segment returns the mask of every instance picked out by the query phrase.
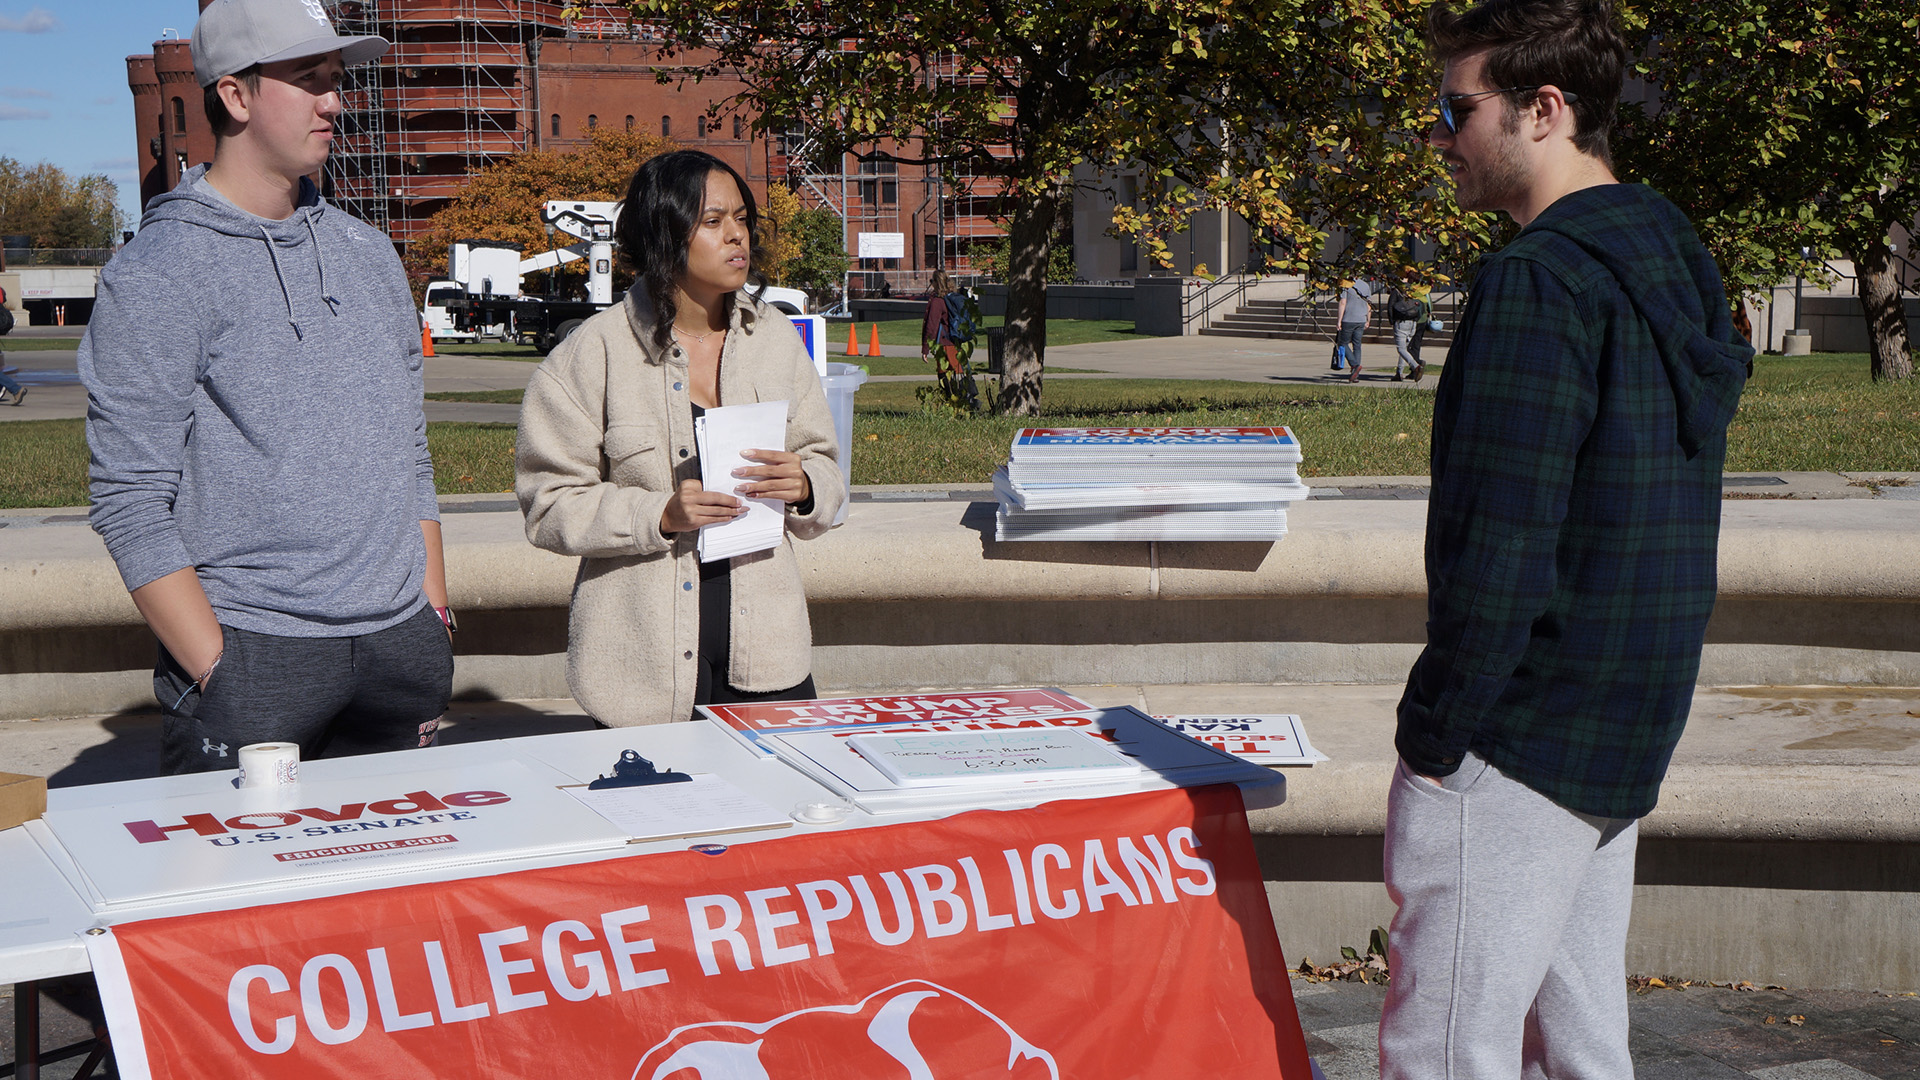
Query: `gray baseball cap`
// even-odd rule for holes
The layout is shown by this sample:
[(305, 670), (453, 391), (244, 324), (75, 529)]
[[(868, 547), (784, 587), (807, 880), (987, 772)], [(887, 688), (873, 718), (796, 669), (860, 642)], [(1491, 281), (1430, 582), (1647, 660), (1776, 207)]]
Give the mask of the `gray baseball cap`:
[(293, 60), (339, 51), (347, 68), (377, 59), (388, 51), (391, 43), (379, 36), (338, 36), (320, 0), (215, 0), (202, 11), (192, 34), (191, 49), (197, 81), (204, 87), (256, 64)]

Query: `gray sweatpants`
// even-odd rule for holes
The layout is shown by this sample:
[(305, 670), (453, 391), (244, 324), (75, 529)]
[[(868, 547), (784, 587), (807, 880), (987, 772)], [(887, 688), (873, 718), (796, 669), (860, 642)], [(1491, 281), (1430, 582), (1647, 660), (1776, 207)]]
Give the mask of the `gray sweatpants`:
[(1631, 904), (1637, 820), (1597, 818), (1565, 809), (1469, 754), (1458, 771), (1437, 785), (1399, 765), (1390, 789), (1385, 852), (1386, 884), (1398, 908), (1389, 936), (1391, 976), (1379, 1036), (1382, 1080), (1467, 1080), (1551, 1077), (1555, 1080), (1620, 1080), (1634, 1075), (1629, 1052), (1624, 950)]
[(204, 694), (163, 646), (154, 673), (154, 693), (165, 711), (161, 736), (162, 771), (168, 775), (236, 768), (239, 746), (275, 740), (300, 743), (302, 759), (393, 751), (431, 745), (450, 699), (454, 662), (447, 631), (431, 607), (423, 607), (410, 618), (386, 629), (355, 637), (299, 638), (262, 634), (223, 625), (223, 656)]

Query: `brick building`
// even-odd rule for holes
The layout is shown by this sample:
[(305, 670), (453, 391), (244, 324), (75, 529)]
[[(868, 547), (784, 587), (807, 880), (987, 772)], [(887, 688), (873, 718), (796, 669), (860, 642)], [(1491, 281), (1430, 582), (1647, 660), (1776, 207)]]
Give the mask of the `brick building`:
[[(861, 233), (900, 234), (901, 258), (860, 260), (855, 290), (875, 292), (886, 277), (895, 291), (911, 291), (935, 267), (964, 270), (970, 244), (1002, 235), (984, 214), (983, 189), (961, 198), (928, 170), (889, 162), (863, 163), (850, 156), (824, 166), (810, 160), (805, 131), (755, 138), (750, 116), (714, 108), (740, 88), (725, 78), (682, 86), (657, 80), (656, 43), (620, 4), (587, 2), (578, 18), (566, 19), (557, 0), (325, 0), (341, 34), (377, 33), (395, 44), (379, 62), (350, 73), (341, 122), (321, 187), (329, 199), (384, 230), (403, 248), (480, 168), (525, 149), (576, 149), (592, 126), (613, 125), (665, 135), (686, 146), (705, 150), (739, 168), (763, 199), (769, 181), (791, 185), (806, 203), (831, 209), (846, 221), (848, 252), (858, 254)], [(187, 169), (212, 158), (213, 141), (185, 39), (156, 41), (153, 54), (128, 57), (128, 79), (135, 101), (142, 204), (174, 186)]]

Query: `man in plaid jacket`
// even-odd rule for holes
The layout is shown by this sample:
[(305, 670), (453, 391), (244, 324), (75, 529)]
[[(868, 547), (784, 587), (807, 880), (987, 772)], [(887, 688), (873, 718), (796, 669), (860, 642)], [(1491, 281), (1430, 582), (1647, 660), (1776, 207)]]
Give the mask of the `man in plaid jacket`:
[(1713, 602), (1726, 427), (1737, 407), (1752, 349), (1734, 331), (1720, 274), (1683, 215), (1657, 192), (1613, 177), (1607, 145), (1627, 51), (1604, 0), (1486, 0), (1464, 11), (1434, 8), (1429, 33), (1445, 69), (1431, 141), (1451, 169), (1463, 209), (1506, 211), (1524, 231), (1482, 264), (1436, 391), (1426, 561), (1430, 589), (1428, 639), (1398, 709), (1399, 766), (1389, 795), (1385, 879), (1398, 908), (1390, 939), (1393, 976), (1380, 1036), (1383, 1077), (1629, 1077), (1624, 959), (1638, 819), (1650, 811), (1686, 718)]

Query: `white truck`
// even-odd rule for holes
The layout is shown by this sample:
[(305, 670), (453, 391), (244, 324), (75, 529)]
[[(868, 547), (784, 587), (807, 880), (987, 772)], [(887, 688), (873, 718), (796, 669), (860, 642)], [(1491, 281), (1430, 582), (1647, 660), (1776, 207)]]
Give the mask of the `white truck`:
[[(613, 230), (619, 203), (557, 200), (545, 203), (541, 218), (550, 227), (577, 238), (581, 242), (522, 259), (522, 245), (477, 239), (457, 241), (449, 249), (449, 281), (429, 283), (427, 309), (423, 314), (432, 326), (436, 286), (440, 287), (439, 305), (454, 336), (466, 339), (492, 334), (533, 344), (544, 355), (588, 318), (620, 300), (612, 288)], [(584, 297), (526, 296), (520, 290), (523, 275), (548, 270), (577, 259), (588, 259), (588, 279)], [(769, 287), (760, 295), (769, 303), (790, 315), (806, 314), (807, 296), (801, 290)]]

